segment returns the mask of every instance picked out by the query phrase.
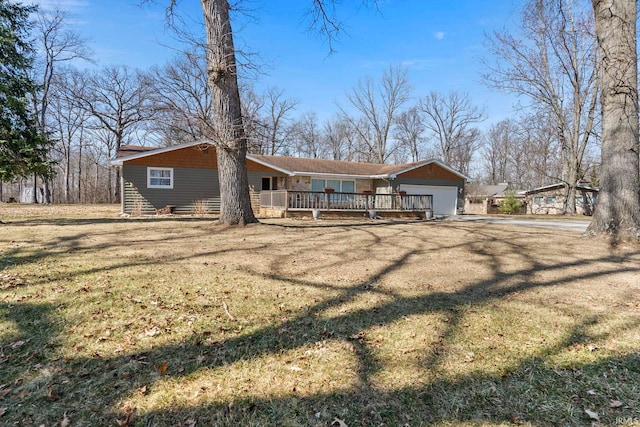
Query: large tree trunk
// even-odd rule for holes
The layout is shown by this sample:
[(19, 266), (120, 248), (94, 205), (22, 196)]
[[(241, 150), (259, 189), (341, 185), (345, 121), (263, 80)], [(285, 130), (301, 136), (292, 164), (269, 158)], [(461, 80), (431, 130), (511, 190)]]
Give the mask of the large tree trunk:
[[(95, 164), (96, 168), (94, 180), (93, 202), (94, 204), (97, 203), (99, 184), (99, 164), (97, 161)], [(111, 190), (109, 187), (109, 191), (108, 198), (110, 198)], [(109, 181), (110, 183), (110, 179), (109, 177)]]
[(82, 174), (82, 129), (81, 131), (81, 135), (78, 150), (78, 174), (77, 183), (78, 181), (77, 188), (77, 203), (82, 203), (82, 191), (83, 187)]
[(43, 179), (43, 203), (48, 205), (52, 203), (52, 196), (50, 182), (50, 178), (46, 177), (44, 178)]
[(65, 153), (64, 177), (64, 199), (66, 204), (71, 203), (71, 165), (70, 161), (71, 159), (70, 152), (71, 148), (69, 146)]
[(33, 193), (31, 198), (31, 202), (34, 204), (37, 204), (38, 202), (37, 193), (39, 189), (37, 185), (37, 176), (34, 172), (33, 177)]
[(638, 241), (640, 237), (640, 202), (638, 96), (637, 82), (636, 24), (637, 8), (637, 0), (592, 0), (596, 22), (596, 32), (599, 48), (602, 89), (602, 160), (600, 186), (597, 205), (593, 219), (587, 231), (588, 235), (602, 235), (611, 237), (613, 243), (621, 241)]
[[(120, 190), (121, 184), (120, 182), (121, 178), (121, 172), (120, 168), (116, 168), (115, 185), (113, 194), (115, 199), (115, 203), (121, 203), (121, 198)], [(118, 157), (123, 137), (122, 135), (123, 131), (119, 122), (116, 128), (117, 129), (115, 139), (115, 156), (113, 157)], [(111, 174), (109, 176), (111, 179)]]
[(220, 186), (221, 203), (220, 222), (228, 224), (245, 224), (257, 222), (251, 206), (246, 167), (247, 140), (244, 134), (236, 69), (235, 52), (229, 15), (228, 0), (201, 0), (207, 36), (207, 50), (208, 80), (211, 91), (211, 98), (213, 114), (213, 129), (211, 129), (211, 136), (217, 147), (218, 171)]
[[(114, 203), (113, 197), (115, 193), (111, 190), (113, 190), (113, 185), (112, 168), (107, 168), (108, 193), (107, 202), (110, 203)], [(119, 168), (116, 168), (117, 176), (118, 178), (119, 176)], [(118, 203), (117, 199), (115, 202)], [(96, 188), (98, 188), (97, 185)]]

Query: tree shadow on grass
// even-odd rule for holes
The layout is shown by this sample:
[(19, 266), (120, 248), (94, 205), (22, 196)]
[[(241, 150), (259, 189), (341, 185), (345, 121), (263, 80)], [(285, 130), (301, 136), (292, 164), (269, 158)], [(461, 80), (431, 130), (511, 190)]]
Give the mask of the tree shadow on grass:
[[(195, 230), (202, 236), (208, 236), (211, 231), (207, 229), (211, 221), (203, 221), (197, 218), (187, 218), (181, 219), (177, 222), (173, 219), (158, 218), (149, 220), (143, 219), (133, 224), (148, 223), (176, 223), (176, 231), (165, 229), (157, 230), (138, 238), (128, 237), (129, 231), (126, 220), (114, 220), (114, 222), (126, 226), (120, 229), (96, 230), (91, 226), (103, 223), (111, 224), (111, 220), (107, 219), (89, 220), (71, 220), (69, 224), (84, 227), (82, 231), (70, 233), (63, 230), (47, 239), (45, 245), (41, 243), (37, 245), (30, 241), (24, 242), (15, 242), (10, 234), (7, 234), (4, 241), (0, 240), (0, 244), (4, 244), (5, 248), (0, 254), (0, 271), (23, 264), (34, 264), (54, 256), (65, 255), (71, 257), (78, 255), (94, 254), (102, 257), (104, 251), (123, 247), (130, 248), (138, 245), (146, 247), (161, 244), (168, 244), (178, 246), (191, 244), (190, 239), (194, 238), (193, 234), (184, 235), (180, 230), (180, 223), (187, 223), (201, 227)], [(90, 268), (79, 270), (75, 276), (80, 276), (100, 271), (113, 270), (128, 267), (150, 265), (159, 260), (153, 258), (149, 259), (138, 260), (129, 258), (122, 260), (114, 256), (114, 262), (104, 268)], [(33, 220), (27, 220), (28, 225), (35, 227), (41, 225), (48, 226), (53, 224), (47, 222), (40, 224)], [(221, 251), (197, 252), (197, 256), (214, 256)], [(167, 261), (177, 262), (189, 257), (169, 256)], [(250, 250), (255, 251), (265, 247), (255, 244)], [(0, 275), (0, 291), (3, 287), (3, 281)], [(97, 238), (102, 239), (103, 243), (95, 244)], [(39, 284), (39, 280), (31, 280), (31, 284)], [(237, 250), (248, 250), (247, 247)], [(42, 280), (50, 280), (45, 276)], [(21, 285), (25, 285), (24, 281), (20, 281)]]
[[(339, 388), (300, 395), (293, 389), (287, 394), (251, 397), (236, 393), (232, 400), (196, 402), (181, 400), (163, 405), (163, 410), (140, 411), (132, 417), (131, 425), (188, 425), (187, 420), (197, 420), (197, 425), (329, 425), (337, 416), (350, 425), (416, 425), (468, 423), (494, 423), (548, 425), (584, 425), (590, 423), (581, 410), (597, 409), (605, 423), (613, 424), (616, 416), (637, 416), (638, 398), (634, 385), (640, 381), (640, 367), (635, 353), (613, 356), (567, 368), (550, 365), (547, 358), (570, 347), (597, 338), (590, 331), (599, 319), (586, 318), (567, 332), (564, 341), (545, 345), (543, 350), (510, 364), (506, 371), (490, 372), (442, 373), (442, 363), (448, 353), (447, 344), (463, 331), (467, 307), (480, 307), (517, 293), (560, 285), (569, 280), (587, 280), (625, 271), (640, 273), (640, 266), (627, 263), (622, 267), (615, 264), (621, 257), (611, 255), (589, 260), (574, 260), (544, 264), (531, 258), (516, 271), (504, 271), (499, 256), (486, 249), (496, 237), (478, 232), (477, 242), (470, 244), (470, 250), (486, 259), (492, 273), (490, 277), (451, 291), (426, 292), (408, 296), (390, 289), (374, 289), (370, 285), (397, 271), (426, 250), (413, 244), (395, 245), (396, 255), (359, 283), (341, 287), (294, 277), (275, 266), (269, 278), (300, 288), (331, 288), (333, 294), (316, 304), (293, 313), (287, 318), (250, 332), (211, 342), (205, 333), (195, 334), (184, 342), (153, 347), (126, 355), (59, 358), (48, 353), (34, 363), (19, 363), (15, 357), (5, 362), (13, 372), (3, 383), (31, 376), (36, 364), (55, 366), (43, 384), (44, 392), (23, 396), (13, 387), (3, 399), (24, 412), (5, 415), (6, 419), (24, 423), (58, 422), (66, 411), (83, 425), (113, 425), (116, 418), (127, 419), (119, 410), (123, 401), (139, 394), (143, 401), (145, 394), (167, 382), (187, 380), (203, 371), (214, 371), (240, 363), (251, 363), (267, 357), (322, 344), (328, 340), (342, 343), (352, 349), (356, 371), (355, 380)], [(380, 387), (375, 378), (384, 367), (366, 333), (371, 329), (423, 314), (439, 314), (446, 317), (438, 340), (430, 344), (428, 353), (416, 355), (416, 363), (433, 374), (433, 378), (416, 378), (415, 384), (398, 387)], [(23, 315), (13, 313), (8, 305), (1, 309), (6, 320), (16, 325), (19, 332), (0, 342), (3, 349), (35, 332), (34, 325), (23, 320), (40, 314), (43, 319), (42, 330), (48, 335), (37, 344), (44, 347), (56, 342), (59, 329), (52, 317), (53, 307), (19, 303)], [(384, 299), (372, 306), (341, 311), (342, 307), (365, 294), (380, 295)], [(166, 375), (158, 374), (158, 367), (167, 362), (181, 368)], [(369, 243), (384, 244), (383, 240), (369, 229), (362, 229)], [(606, 405), (613, 399), (624, 400), (628, 408), (612, 410)], [(575, 270), (588, 264), (604, 263), (609, 267), (591, 271)], [(559, 272), (554, 279), (534, 278), (543, 272)], [(31, 353), (35, 343), (30, 341), (18, 348)], [(38, 405), (47, 405), (46, 419), (34, 408)], [(47, 399), (47, 387), (56, 386), (55, 397)], [(514, 241), (507, 245), (515, 252), (522, 248)], [(436, 250), (445, 251), (452, 247), (443, 244)], [(261, 271), (248, 272), (261, 278)], [(639, 254), (628, 254), (627, 261)]]
[(92, 225), (115, 224), (140, 223), (148, 223), (152, 224), (157, 223), (175, 222), (182, 223), (198, 223), (209, 224), (214, 223), (219, 219), (216, 217), (210, 217), (188, 216), (177, 215), (175, 216), (143, 217), (120, 217), (116, 218), (108, 217), (84, 218), (85, 217), (75, 218), (71, 217), (49, 218), (30, 218), (9, 220), (5, 220), (3, 227), (30, 226), (71, 226)]
[[(268, 426), (272, 425), (295, 426), (329, 426), (338, 417), (349, 426), (491, 425), (578, 426), (591, 425), (593, 420), (586, 414), (585, 409), (597, 413), (602, 426), (624, 425), (625, 420), (637, 420), (640, 415), (638, 408), (640, 401), (635, 385), (640, 381), (640, 366), (637, 355), (626, 355), (580, 366), (573, 369), (558, 369), (547, 365), (543, 359), (533, 358), (524, 361), (507, 374), (500, 375), (482, 374), (470, 374), (436, 380), (426, 385), (411, 386), (390, 391), (354, 389), (298, 396), (292, 393), (288, 396), (237, 399), (232, 402), (222, 402), (191, 406), (187, 402), (184, 407), (144, 413), (138, 425), (188, 425), (188, 420), (197, 420), (198, 425), (233, 426)], [(622, 399), (623, 407), (612, 408), (611, 403)], [(602, 381), (603, 377), (612, 377), (611, 381)], [(609, 385), (616, 382), (615, 388)]]
[[(56, 307), (50, 304), (36, 304), (22, 301), (16, 304), (0, 303), (0, 365), (0, 408), (10, 406), (16, 411), (16, 420), (22, 419), (28, 425), (38, 405), (47, 405), (47, 387), (52, 384), (51, 380), (57, 377), (60, 373), (50, 369), (57, 358), (58, 347), (63, 344), (59, 339), (62, 324), (61, 320), (56, 318)], [(32, 400), (27, 397), (35, 395), (38, 397)], [(25, 402), (24, 406), (18, 402)], [(4, 422), (0, 417), (0, 423)]]

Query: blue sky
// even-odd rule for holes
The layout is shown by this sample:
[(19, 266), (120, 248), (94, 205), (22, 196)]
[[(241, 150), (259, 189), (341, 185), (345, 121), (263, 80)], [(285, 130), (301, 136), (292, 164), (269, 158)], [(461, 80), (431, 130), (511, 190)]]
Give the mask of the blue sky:
[[(517, 21), (519, 0), (382, 0), (378, 10), (360, 6), (360, 0), (341, 0), (339, 14), (345, 25), (345, 32), (334, 46), (335, 52), (330, 55), (326, 40), (308, 33), (305, 11), (311, 0), (247, 0), (247, 6), (252, 9), (250, 18), (241, 16), (233, 23), (236, 34), (236, 45), (259, 55), (265, 72), (257, 76), (254, 83), (258, 91), (272, 85), (285, 90), (285, 95), (300, 101), (295, 114), (299, 115), (314, 110), (322, 121), (338, 111), (336, 104), (346, 105), (345, 94), (367, 75), (377, 80), (389, 66), (403, 65), (407, 68), (415, 100), (433, 90), (445, 93), (452, 90), (469, 93), (472, 102), (486, 109), (487, 119), (485, 126), (512, 115), (514, 98), (483, 86), (480, 77), (482, 70), (480, 58), (487, 55), (484, 46), (485, 34), (508, 27)], [(98, 66), (122, 64), (144, 69), (154, 65), (162, 65), (176, 54), (177, 41), (165, 23), (164, 6), (170, 0), (159, 0), (141, 7), (137, 0), (34, 0), (44, 8), (57, 4), (71, 12), (73, 29), (87, 39), (95, 54)], [(197, 29), (201, 21), (200, 1), (195, 0), (179, 0), (179, 12), (189, 26)]]

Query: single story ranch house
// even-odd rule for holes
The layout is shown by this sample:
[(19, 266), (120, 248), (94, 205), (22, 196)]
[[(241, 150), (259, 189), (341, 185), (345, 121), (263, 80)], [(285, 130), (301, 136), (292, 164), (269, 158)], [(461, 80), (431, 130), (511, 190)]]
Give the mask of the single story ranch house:
[[(524, 192), (524, 194), (527, 204), (527, 213), (532, 214), (562, 214), (566, 197), (565, 185), (562, 183), (555, 183)], [(593, 215), (598, 195), (599, 189), (591, 186), (585, 183), (577, 183), (575, 200), (576, 206), (576, 213), (589, 216)]]
[[(287, 216), (302, 212), (333, 211), (420, 212), (424, 215), (457, 215), (463, 206), (464, 184), (469, 178), (438, 160), (433, 159), (399, 165), (392, 165), (248, 154), (246, 167), (254, 211), (264, 216)], [(152, 214), (166, 210), (177, 213), (187, 214), (219, 211), (220, 199), (216, 152), (215, 146), (207, 141), (199, 141), (162, 148), (122, 146), (117, 158), (111, 160), (111, 165), (121, 169), (121, 210), (123, 214)]]

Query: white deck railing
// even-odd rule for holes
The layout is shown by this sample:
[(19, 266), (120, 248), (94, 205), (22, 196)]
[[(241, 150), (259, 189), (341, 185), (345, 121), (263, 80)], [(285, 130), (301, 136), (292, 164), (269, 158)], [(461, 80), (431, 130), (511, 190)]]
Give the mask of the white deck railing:
[(278, 190), (262, 191), (260, 195), (261, 207), (288, 210), (326, 210), (359, 211), (373, 210), (380, 211), (420, 211), (433, 210), (433, 195), (409, 195), (396, 193), (390, 194), (377, 194), (355, 193)]

